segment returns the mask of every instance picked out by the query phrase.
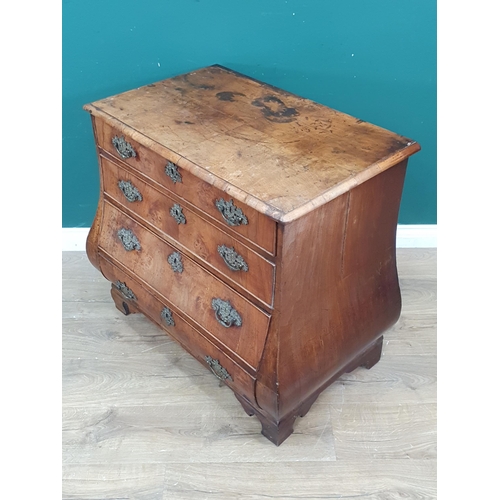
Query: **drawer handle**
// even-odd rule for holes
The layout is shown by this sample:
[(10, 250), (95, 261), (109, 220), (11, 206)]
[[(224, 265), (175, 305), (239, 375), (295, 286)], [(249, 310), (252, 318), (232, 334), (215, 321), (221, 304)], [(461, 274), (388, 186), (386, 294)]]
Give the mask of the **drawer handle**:
[(170, 215), (176, 220), (177, 224), (186, 224), (186, 219), (182, 211), (182, 207), (178, 204), (175, 204), (171, 207), (170, 211)]
[(207, 355), (204, 358), (214, 375), (221, 381), (228, 380), (233, 381), (232, 377), (229, 374), (225, 368), (221, 366), (218, 360), (214, 359)]
[(137, 156), (136, 152), (130, 143), (127, 142), (123, 136), (121, 137), (116, 136), (112, 138), (112, 143), (118, 153), (122, 158), (127, 159), (131, 157), (135, 157)]
[(129, 229), (121, 228), (117, 233), (118, 237), (126, 251), (138, 250), (137, 251), (141, 250), (141, 246), (137, 238), (133, 232)]
[(143, 199), (141, 194), (137, 188), (129, 181), (120, 180), (118, 183), (119, 188), (129, 202), (142, 201)]
[(171, 326), (175, 326), (175, 322), (173, 318), (173, 314), (171, 310), (167, 307), (164, 307), (161, 312), (160, 315), (167, 325)]
[(182, 273), (183, 271), (183, 266), (180, 253), (178, 252), (174, 252), (168, 256), (167, 260), (171, 267), (174, 272)]
[(246, 217), (243, 213), (241, 209), (237, 207), (233, 204), (233, 200), (227, 201), (221, 198), (215, 201), (215, 205), (221, 214), (226, 223), (231, 226), (247, 225), (248, 221)]
[(223, 327), (228, 328), (234, 325), (239, 327), (243, 324), (240, 316), (238, 312), (232, 307), (229, 301), (225, 301), (219, 298), (212, 298), (212, 307), (215, 312), (215, 318)]
[(180, 173), (178, 171), (178, 166), (173, 163), (169, 161), (168, 162), (165, 168), (165, 172), (168, 177), (170, 177), (174, 184), (178, 182), (182, 182), (182, 177)]
[(239, 271), (241, 270), (247, 272), (248, 270), (248, 266), (242, 256), (237, 253), (233, 247), (228, 247), (224, 245), (221, 245), (217, 247), (219, 255), (221, 256), (228, 268), (234, 271)]
[(132, 300), (136, 300), (136, 296), (135, 295), (131, 289), (127, 287), (125, 283), (120, 281), (115, 281), (115, 285), (125, 298)]

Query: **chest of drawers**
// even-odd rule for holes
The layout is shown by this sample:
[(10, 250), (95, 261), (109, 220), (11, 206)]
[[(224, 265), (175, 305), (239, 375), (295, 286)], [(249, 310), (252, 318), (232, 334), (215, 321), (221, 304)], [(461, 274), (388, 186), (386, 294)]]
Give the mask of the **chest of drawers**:
[(84, 107), (91, 115), (100, 168), (101, 188), (96, 216), (87, 240), (87, 257), (111, 283), (111, 294), (117, 307), (125, 314), (140, 312), (157, 324), (231, 388), (247, 413), (259, 417), (264, 435), (278, 446), (291, 434), (296, 416), (304, 416), (320, 393), (339, 376), (359, 366), (371, 367), (380, 359), (383, 332), (398, 320), (401, 304), (395, 256), (396, 225), (408, 157), (420, 149), (417, 142), (216, 65), (100, 100)]

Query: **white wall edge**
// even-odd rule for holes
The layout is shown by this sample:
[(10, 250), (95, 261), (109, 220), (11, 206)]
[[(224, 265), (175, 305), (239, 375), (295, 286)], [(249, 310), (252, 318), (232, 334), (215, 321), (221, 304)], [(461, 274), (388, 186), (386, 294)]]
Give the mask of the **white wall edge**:
[[(397, 229), (396, 244), (397, 248), (437, 248), (437, 225), (398, 225)], [(85, 251), (86, 241), (90, 228), (62, 228), (62, 251)]]

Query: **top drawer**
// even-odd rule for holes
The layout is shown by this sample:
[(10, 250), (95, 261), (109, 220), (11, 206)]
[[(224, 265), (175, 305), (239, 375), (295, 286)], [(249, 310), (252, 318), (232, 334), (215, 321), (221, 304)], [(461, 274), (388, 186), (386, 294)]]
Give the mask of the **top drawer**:
[(137, 142), (100, 119), (95, 118), (96, 141), (100, 147), (120, 160), (125, 162), (172, 192), (188, 201), (216, 220), (223, 224), (228, 234), (235, 234), (248, 240), (264, 250), (271, 255), (275, 255), (276, 224), (273, 220), (238, 201), (234, 202), (227, 194), (173, 163), (178, 160), (173, 153), (171, 158), (164, 158)]

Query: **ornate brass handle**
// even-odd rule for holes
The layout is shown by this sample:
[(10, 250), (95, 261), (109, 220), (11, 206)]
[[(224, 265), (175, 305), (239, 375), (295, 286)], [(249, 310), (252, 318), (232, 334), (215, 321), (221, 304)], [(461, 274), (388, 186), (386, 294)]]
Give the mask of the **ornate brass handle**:
[(135, 295), (131, 289), (127, 287), (125, 283), (120, 281), (115, 281), (115, 285), (122, 294), (122, 295), (128, 299), (132, 300), (136, 300), (136, 296)]
[(137, 238), (133, 232), (128, 229), (122, 228), (116, 233), (126, 251), (138, 250), (137, 251), (141, 250), (141, 246)]
[(167, 260), (171, 267), (174, 272), (182, 273), (183, 271), (183, 266), (182, 262), (181, 255), (179, 252), (174, 252), (168, 256)]
[(175, 326), (175, 322), (173, 318), (173, 314), (171, 310), (167, 307), (164, 307), (160, 314), (161, 318), (164, 320), (167, 325), (171, 326)]
[(182, 207), (178, 204), (175, 204), (171, 207), (170, 211), (170, 215), (176, 220), (177, 224), (186, 224), (186, 219), (182, 211)]
[(215, 201), (215, 205), (221, 214), (226, 223), (231, 226), (247, 225), (248, 221), (246, 217), (243, 213), (241, 209), (237, 207), (233, 204), (233, 200), (227, 201), (221, 198)]
[(119, 188), (129, 202), (142, 201), (142, 196), (138, 189), (129, 181), (120, 180), (118, 183)]
[(231, 305), (229, 301), (225, 301), (219, 298), (212, 298), (212, 307), (215, 312), (215, 318), (220, 324), (226, 328), (228, 328), (234, 325), (240, 327), (242, 324), (242, 320), (239, 314)]
[(229, 374), (225, 368), (221, 366), (218, 360), (214, 359), (207, 355), (204, 358), (211, 370), (218, 379), (222, 381), (227, 380), (233, 381), (232, 377)]
[(127, 159), (131, 157), (135, 157), (137, 156), (136, 152), (130, 143), (127, 142), (123, 136), (121, 137), (116, 136), (112, 138), (112, 143), (118, 153), (122, 158)]
[(169, 161), (168, 162), (165, 168), (165, 172), (168, 177), (170, 177), (174, 184), (178, 182), (182, 182), (182, 177), (180, 173), (179, 174), (177, 165)]
[(234, 271), (248, 271), (248, 266), (242, 256), (237, 253), (233, 247), (226, 247), (225, 245), (221, 245), (217, 247), (219, 255), (221, 256), (228, 268)]

